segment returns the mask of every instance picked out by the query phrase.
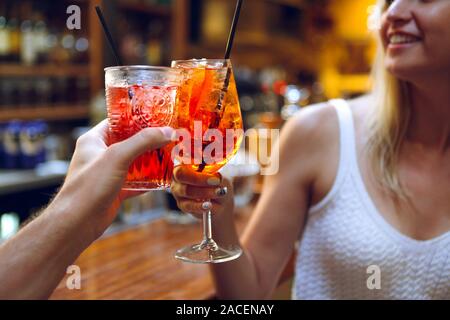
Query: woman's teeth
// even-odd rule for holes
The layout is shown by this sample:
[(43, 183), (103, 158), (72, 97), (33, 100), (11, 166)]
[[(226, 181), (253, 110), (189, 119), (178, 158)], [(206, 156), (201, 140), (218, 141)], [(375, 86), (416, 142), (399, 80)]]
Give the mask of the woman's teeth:
[(416, 42), (419, 40), (416, 37), (408, 35), (402, 35), (396, 34), (398, 35), (392, 35), (389, 39), (390, 44), (403, 44)]

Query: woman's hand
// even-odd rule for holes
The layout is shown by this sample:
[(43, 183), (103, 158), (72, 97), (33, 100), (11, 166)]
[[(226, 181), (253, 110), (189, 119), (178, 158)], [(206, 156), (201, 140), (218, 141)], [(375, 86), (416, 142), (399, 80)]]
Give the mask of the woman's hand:
[(178, 206), (183, 212), (190, 213), (200, 219), (206, 210), (211, 210), (213, 214), (220, 216), (226, 214), (231, 214), (233, 211), (233, 194), (232, 185), (230, 181), (219, 174), (213, 174), (199, 173), (194, 171), (188, 167), (184, 166), (179, 166), (174, 169), (173, 179), (171, 187), (171, 191), (177, 202)]
[(80, 220), (85, 219), (91, 229), (94, 238), (100, 236), (115, 218), (121, 202), (128, 197), (140, 194), (136, 192), (128, 192), (120, 191), (128, 171), (128, 167), (136, 157), (146, 151), (161, 147), (170, 142), (174, 130), (168, 127), (160, 128), (147, 128), (142, 130), (128, 139), (108, 147), (108, 128), (107, 121), (105, 120), (78, 139), (76, 147), (64, 185), (54, 200), (54, 205), (65, 206), (76, 206)]

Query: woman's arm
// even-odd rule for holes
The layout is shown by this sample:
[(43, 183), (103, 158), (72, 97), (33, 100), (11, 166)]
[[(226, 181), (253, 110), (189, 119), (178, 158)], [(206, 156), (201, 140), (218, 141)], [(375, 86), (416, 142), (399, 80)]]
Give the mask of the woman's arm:
[(36, 299), (47, 298), (52, 292), (64, 275), (67, 267), (96, 239), (101, 235), (114, 219), (121, 201), (130, 195), (120, 191), (130, 164), (135, 157), (144, 152), (167, 144), (170, 140), (172, 132), (171, 128), (153, 128), (143, 130), (126, 141), (107, 147), (107, 122), (102, 122), (78, 140), (74, 156), (71, 163), (67, 177), (60, 191), (50, 205), (44, 210), (42, 214), (27, 225), (15, 236), (0, 246), (0, 299)]
[[(321, 107), (310, 107), (288, 122), (282, 132), (279, 143), (279, 148), (275, 147), (273, 157), (279, 156), (279, 172), (275, 175), (265, 177), (263, 192), (240, 244), (233, 220), (232, 191), (226, 197), (214, 196), (214, 189), (208, 186), (206, 182), (208, 177), (189, 172), (181, 168), (176, 170), (173, 191), (182, 211), (202, 214), (201, 203), (195, 201), (203, 190), (203, 195), (213, 198), (213, 230), (215, 240), (221, 245), (234, 244), (242, 245), (244, 252), (243, 256), (233, 262), (212, 265), (211, 267), (219, 298), (227, 299), (262, 299), (271, 297), (280, 276), (294, 249), (295, 244), (302, 232), (305, 222), (306, 213), (310, 203), (312, 189), (322, 161), (324, 145), (323, 120), (329, 116), (329, 111), (323, 111)], [(225, 181), (221, 184), (230, 187), (229, 181)]]

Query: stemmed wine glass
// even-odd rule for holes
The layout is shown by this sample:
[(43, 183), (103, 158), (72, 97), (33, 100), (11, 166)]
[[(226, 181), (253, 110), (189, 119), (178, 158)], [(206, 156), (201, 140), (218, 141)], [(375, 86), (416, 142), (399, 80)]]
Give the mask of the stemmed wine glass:
[[(229, 161), (236, 153), (239, 148), (243, 138), (243, 124), (232, 65), (230, 59), (206, 59), (194, 60), (172, 61), (172, 68), (181, 69), (184, 77), (179, 94), (177, 108), (177, 127), (188, 131), (190, 140), (187, 144), (190, 148), (190, 154), (184, 154), (179, 160), (183, 166), (189, 166), (196, 171), (210, 174), (215, 173)], [(211, 210), (205, 210), (203, 217), (203, 239), (201, 243), (188, 246), (177, 251), (175, 257), (181, 260), (193, 263), (218, 263), (230, 261), (238, 258), (242, 253), (242, 249), (237, 246), (220, 247), (212, 238), (211, 221)], [(198, 199), (206, 202), (209, 199)]]

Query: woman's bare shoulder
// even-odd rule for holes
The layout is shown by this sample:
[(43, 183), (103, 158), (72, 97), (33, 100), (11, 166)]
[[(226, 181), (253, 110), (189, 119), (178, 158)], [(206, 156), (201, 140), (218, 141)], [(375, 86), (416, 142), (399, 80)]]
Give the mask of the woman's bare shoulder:
[(314, 183), (325, 167), (335, 167), (332, 163), (335, 159), (338, 163), (339, 145), (339, 126), (336, 112), (333, 107), (328, 103), (312, 105), (304, 108), (288, 121), (282, 131), (280, 141), (280, 168), (287, 168), (286, 173), (293, 176), (294, 172), (300, 174), (300, 178), (303, 182)]
[(365, 95), (348, 101), (353, 114), (354, 121), (356, 133), (356, 137), (361, 139), (367, 135), (367, 122), (368, 118), (372, 111), (375, 106), (372, 95)]
[[(317, 203), (329, 192), (336, 176), (339, 164), (340, 133), (338, 117), (335, 107), (326, 102), (320, 104), (312, 105), (304, 108), (288, 121), (282, 130), (279, 147), (280, 157), (280, 177), (285, 180), (298, 181), (310, 187), (312, 203)], [(353, 113), (355, 125), (358, 132), (363, 128), (364, 119), (366, 119), (373, 105), (369, 96), (364, 96), (347, 101)]]
[(364, 95), (357, 98), (349, 100), (348, 101), (349, 104), (353, 114), (356, 121), (360, 121), (365, 119), (369, 113), (369, 112), (374, 106), (374, 104), (373, 97), (369, 95)]
[(283, 129), (282, 133), (289, 136), (289, 140), (297, 141), (296, 145), (300, 144), (302, 148), (308, 146), (312, 148), (320, 148), (323, 143), (326, 143), (333, 139), (339, 131), (339, 127), (336, 112), (333, 107), (328, 103), (321, 103), (319, 104), (311, 105), (304, 108), (288, 121)]
[[(306, 147), (312, 148), (310, 151), (323, 149), (323, 147), (328, 147), (339, 142), (339, 124), (337, 114), (334, 106), (327, 102), (313, 105), (304, 108), (287, 122), (282, 132), (286, 140), (289, 140), (303, 149)], [(357, 127), (361, 126), (370, 114), (370, 110), (374, 107), (372, 97), (368, 95), (365, 95), (360, 97), (353, 99), (347, 101), (352, 111)]]

